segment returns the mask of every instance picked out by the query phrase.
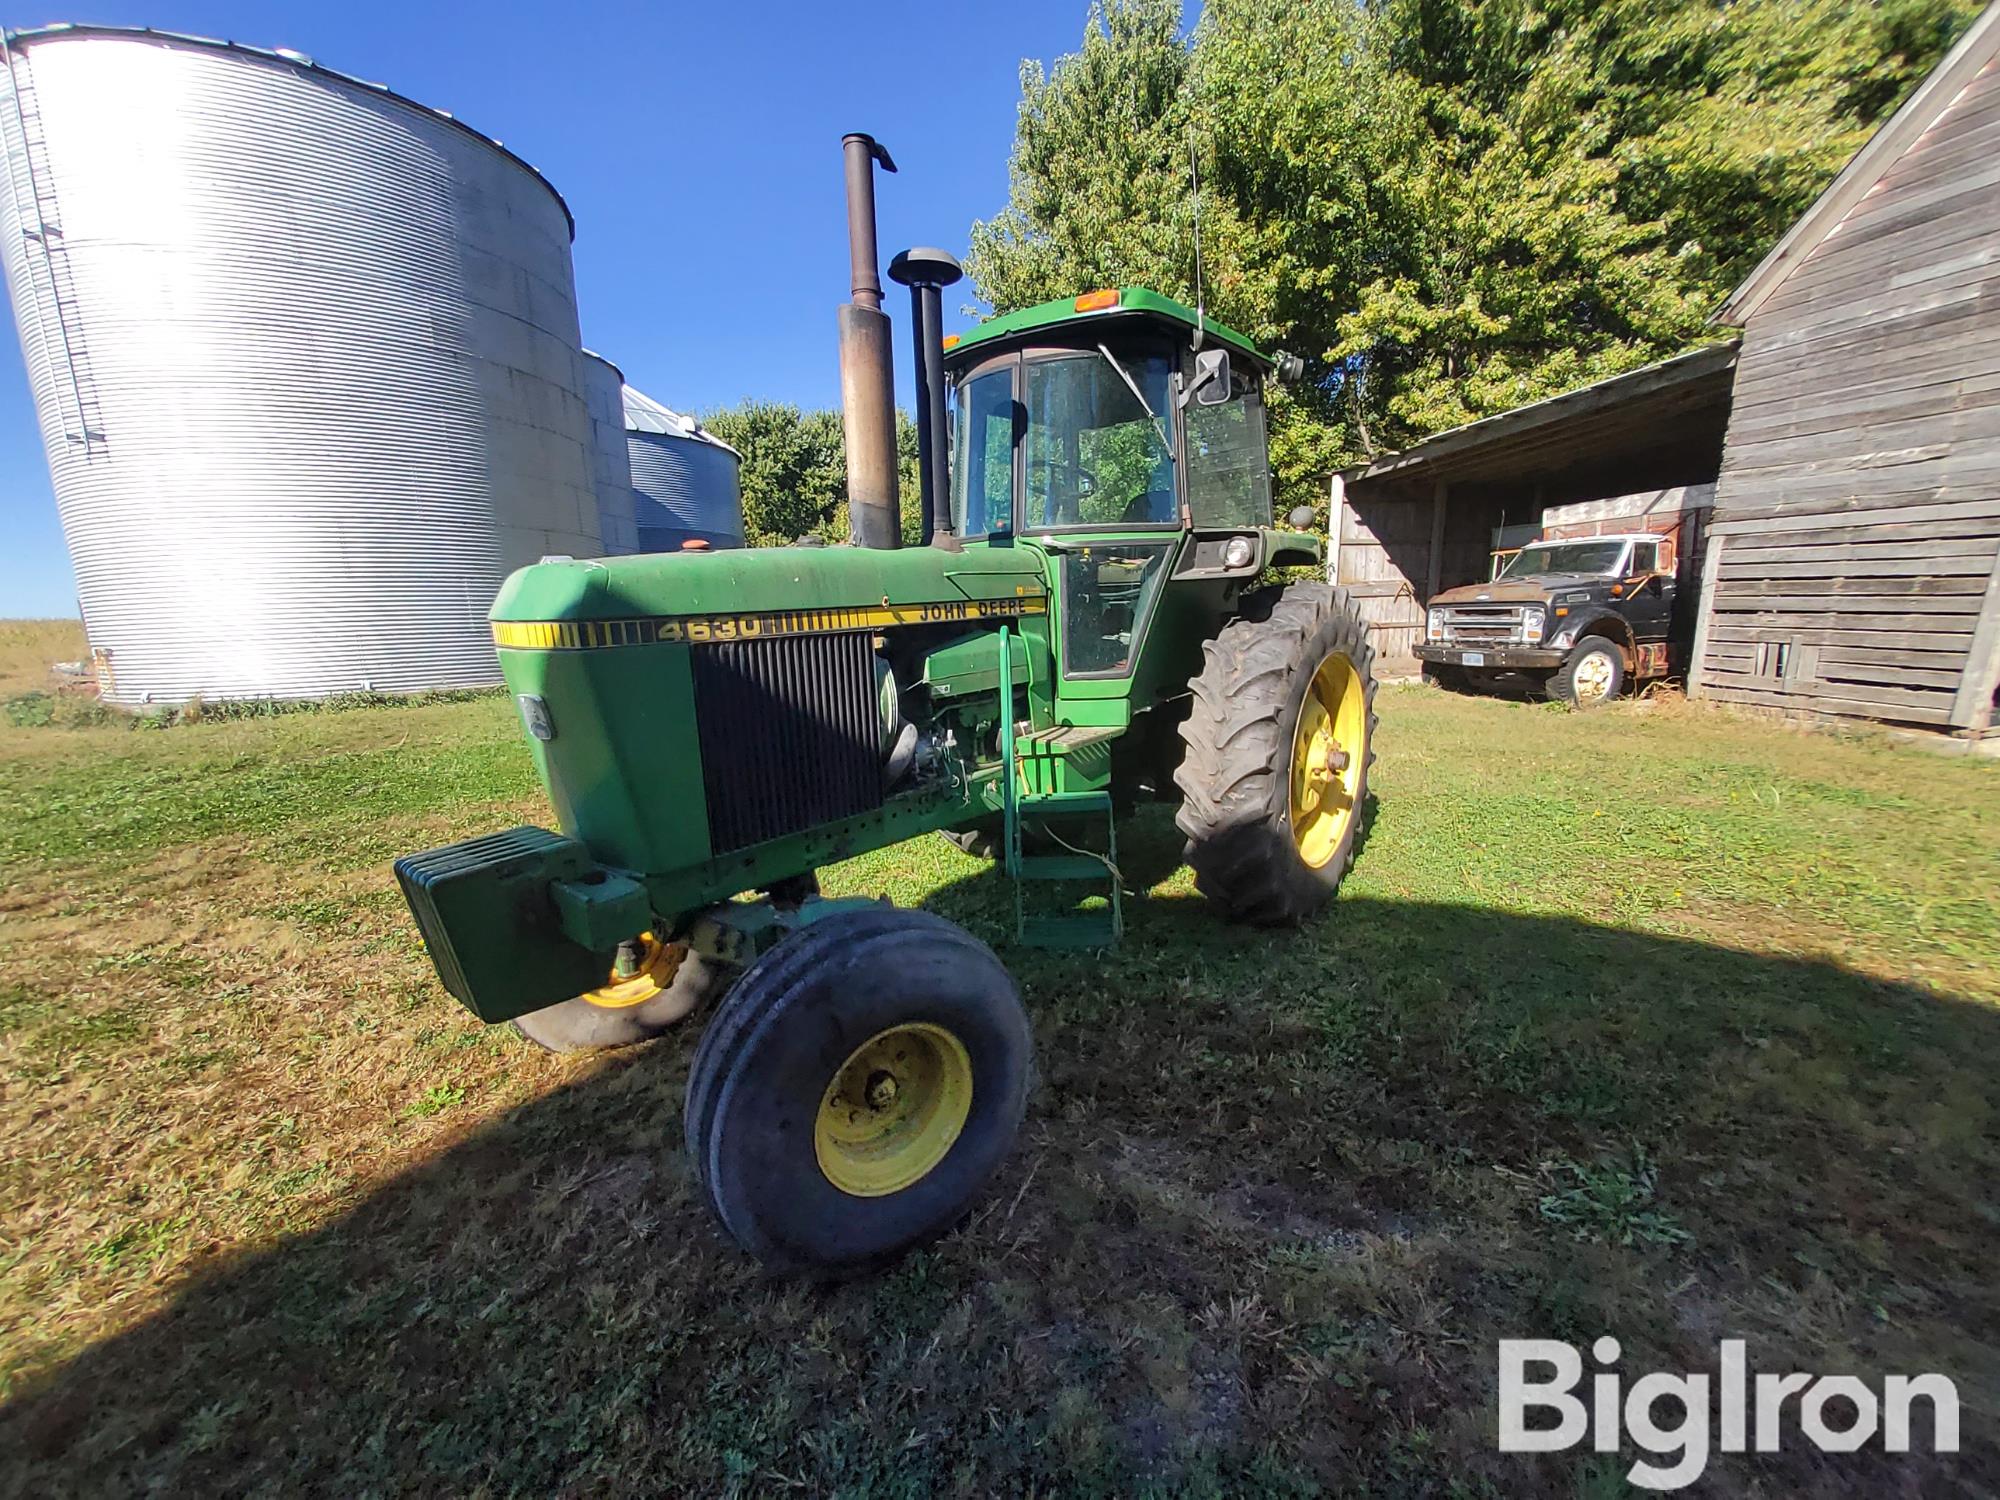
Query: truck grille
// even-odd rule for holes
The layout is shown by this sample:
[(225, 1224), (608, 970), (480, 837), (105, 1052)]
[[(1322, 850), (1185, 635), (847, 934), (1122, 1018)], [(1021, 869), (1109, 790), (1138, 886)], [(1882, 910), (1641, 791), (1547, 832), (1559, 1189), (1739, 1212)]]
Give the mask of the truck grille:
[(1473, 604), (1440, 606), (1445, 640), (1449, 644), (1489, 645), (1522, 644), (1522, 620), (1525, 607), (1518, 605)]
[(724, 853), (880, 807), (882, 798), (879, 718), (871, 637), (866, 631), (694, 645), (691, 652), (694, 699), (712, 854)]

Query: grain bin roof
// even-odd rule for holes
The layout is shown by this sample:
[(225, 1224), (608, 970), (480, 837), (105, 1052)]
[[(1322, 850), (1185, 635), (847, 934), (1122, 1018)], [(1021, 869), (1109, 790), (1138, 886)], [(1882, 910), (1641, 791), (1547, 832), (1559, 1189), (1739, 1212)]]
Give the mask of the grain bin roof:
[(628, 385), (623, 388), (626, 427), (628, 431), (668, 435), (707, 443), (740, 456), (734, 448), (703, 428), (696, 418), (671, 410)]
[(381, 84), (319, 64), (307, 55), (288, 48), (261, 48), (237, 42), (153, 28), (60, 23), (36, 28), (0, 31), (0, 40), (9, 46), (48, 39), (103, 37), (150, 40), (170, 45), (208, 48), (242, 54), (274, 64), (302, 69), (385, 97), (446, 122), (492, 148), (521, 167), (550, 191), (563, 211), (572, 241), (575, 235), (575, 218), (561, 194), (537, 168), (493, 138), (468, 126), (447, 111), (432, 107)]

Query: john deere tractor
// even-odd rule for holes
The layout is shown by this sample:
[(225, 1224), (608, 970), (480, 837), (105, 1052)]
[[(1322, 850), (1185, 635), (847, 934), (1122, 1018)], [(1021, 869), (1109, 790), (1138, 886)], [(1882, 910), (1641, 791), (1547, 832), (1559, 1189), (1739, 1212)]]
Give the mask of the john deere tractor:
[[(1270, 569), (1319, 561), (1317, 537), (1272, 526), (1263, 390), (1277, 366), (1241, 335), (1160, 294), (1128, 288), (1093, 292), (997, 317), (918, 360), (933, 372), (925, 474), (949, 471), (929, 500), (930, 544), (897, 549), (805, 546), (542, 562), (511, 577), (490, 613), (496, 648), (561, 833), (526, 826), (401, 859), (396, 871), (444, 985), (475, 1014), (556, 1049), (639, 1041), (712, 1004), (687, 1085), (685, 1132), (693, 1175), (730, 1237), (774, 1267), (823, 1276), (874, 1266), (952, 1225), (1006, 1154), (1022, 1117), (1031, 1070), (1030, 1028), (1010, 974), (986, 944), (934, 914), (818, 895), (817, 867), (906, 839), (941, 834), (989, 856), (1014, 892), (1016, 941), (1097, 949), (1116, 942), (1123, 922), (1115, 818), (1138, 798), (1174, 800), (1196, 884), (1222, 918), (1280, 928), (1325, 904), (1351, 861), (1367, 788), (1374, 688), (1365, 626), (1343, 593), (1318, 582), (1263, 584)], [(932, 291), (953, 269), (929, 251), (893, 267)]]

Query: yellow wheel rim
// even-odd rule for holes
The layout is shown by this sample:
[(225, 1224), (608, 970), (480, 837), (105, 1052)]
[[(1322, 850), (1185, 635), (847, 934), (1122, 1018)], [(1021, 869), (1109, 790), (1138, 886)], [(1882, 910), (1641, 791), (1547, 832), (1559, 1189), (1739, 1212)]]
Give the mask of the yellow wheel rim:
[(649, 931), (640, 936), (641, 951), (640, 962), (634, 974), (621, 979), (614, 967), (605, 986), (585, 993), (580, 998), (590, 1005), (608, 1009), (623, 1009), (643, 1004), (657, 997), (671, 984), (688, 951), (686, 943), (661, 943)]
[(1331, 652), (1316, 668), (1300, 709), (1293, 745), (1290, 793), (1291, 827), (1300, 856), (1310, 868), (1323, 868), (1335, 855), (1353, 819), (1367, 752), (1367, 708), (1361, 676), (1345, 653)]
[(814, 1149), (822, 1174), (839, 1190), (857, 1197), (886, 1196), (909, 1187), (933, 1170), (949, 1151), (969, 1117), (973, 1094), (972, 1065), (964, 1045), (949, 1031), (927, 1022), (890, 1027), (866, 1041), (847, 1058), (825, 1090), (815, 1122)]

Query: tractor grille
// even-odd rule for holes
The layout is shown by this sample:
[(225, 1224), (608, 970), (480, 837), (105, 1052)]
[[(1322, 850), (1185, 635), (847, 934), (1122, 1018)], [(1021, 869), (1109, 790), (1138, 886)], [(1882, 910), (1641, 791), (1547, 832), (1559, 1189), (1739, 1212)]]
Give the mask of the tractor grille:
[(1523, 605), (1506, 605), (1477, 604), (1441, 606), (1444, 640), (1453, 644), (1517, 644), (1522, 642)]
[(880, 728), (871, 637), (864, 631), (695, 645), (691, 651), (694, 697), (712, 854), (722, 854), (881, 806)]

